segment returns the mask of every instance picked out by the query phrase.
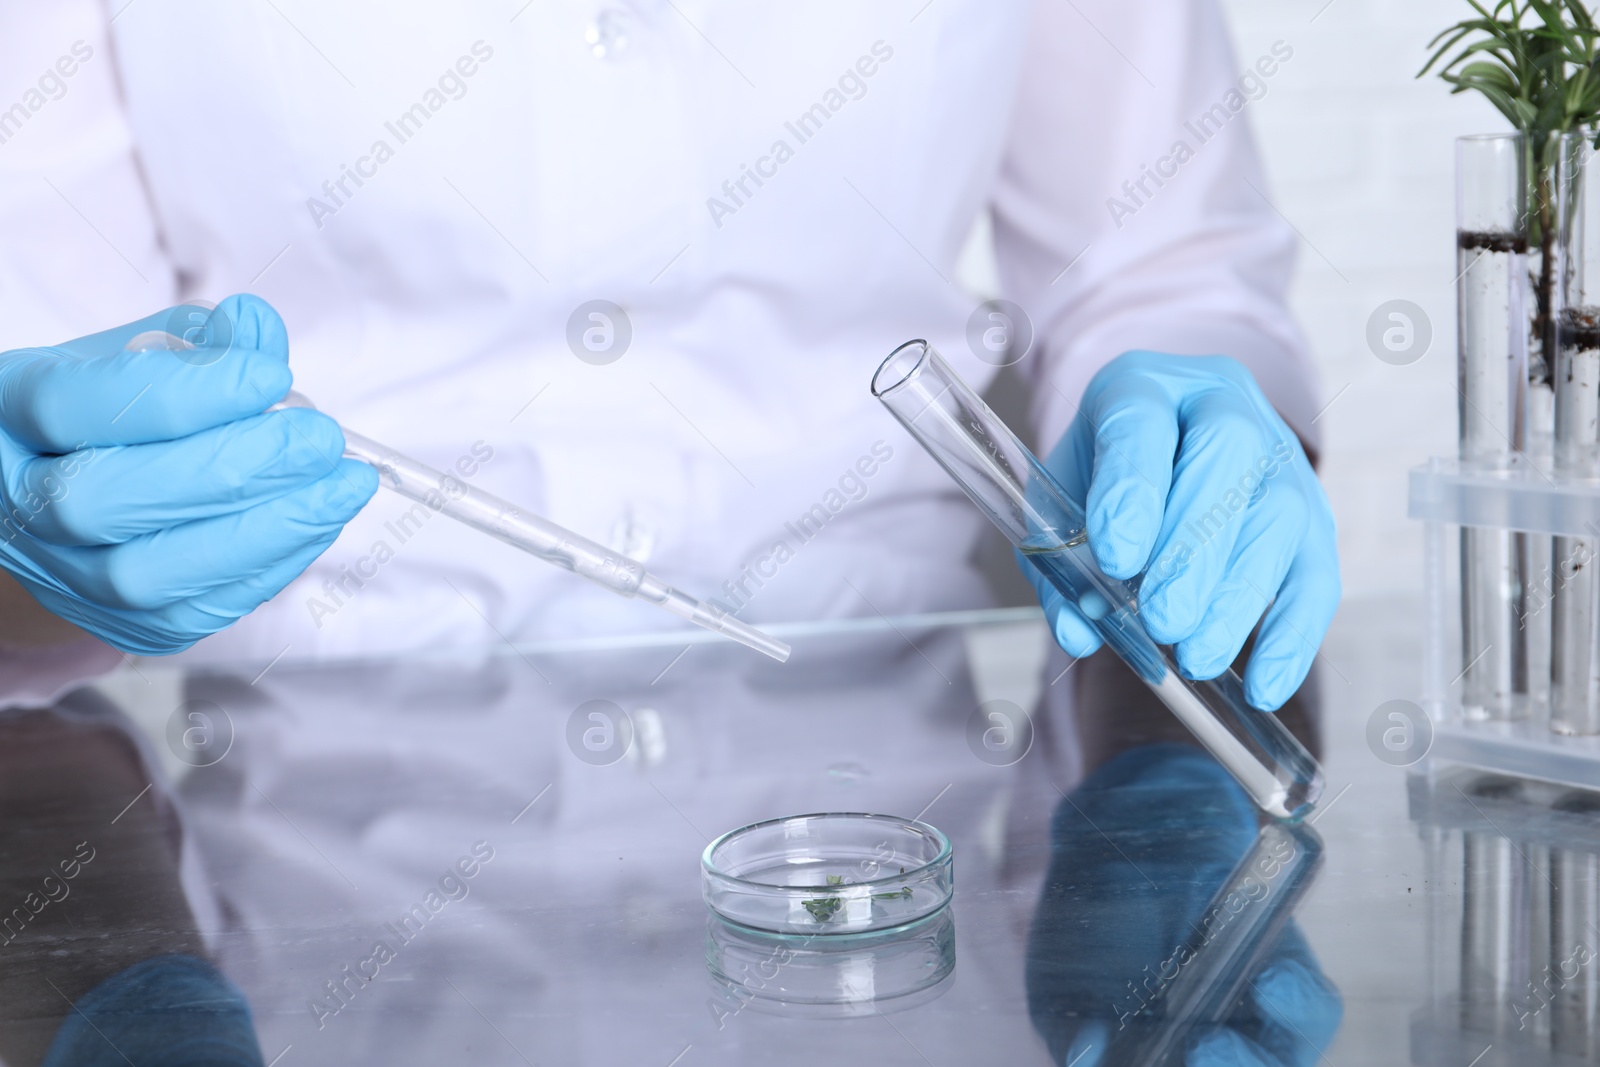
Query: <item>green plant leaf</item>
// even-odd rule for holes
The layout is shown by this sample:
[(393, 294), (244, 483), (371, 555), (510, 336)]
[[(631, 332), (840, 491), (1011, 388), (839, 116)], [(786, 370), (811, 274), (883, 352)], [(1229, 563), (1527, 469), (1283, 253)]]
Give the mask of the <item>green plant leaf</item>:
[(1600, 34), (1589, 6), (1580, 0), (1497, 0), (1491, 6), (1479, 0), (1466, 0), (1473, 14), (1441, 32), (1429, 42), (1429, 56), (1418, 76), (1433, 72), (1451, 86), (1452, 92), (1478, 92), (1518, 130), (1528, 135), (1531, 161), (1543, 161), (1550, 134), (1600, 125)]

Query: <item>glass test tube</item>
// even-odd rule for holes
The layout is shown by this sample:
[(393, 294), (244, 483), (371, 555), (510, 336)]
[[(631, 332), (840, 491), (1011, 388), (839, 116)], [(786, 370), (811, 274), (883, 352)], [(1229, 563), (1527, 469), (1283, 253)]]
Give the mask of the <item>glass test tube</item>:
[[(1554, 371), (1558, 350), (1556, 312), (1559, 301), (1559, 255), (1557, 250), (1556, 163), (1563, 135), (1551, 133), (1544, 160), (1529, 160), (1536, 169), (1529, 184), (1527, 282), (1524, 310), (1527, 322), (1526, 391), (1520, 410), (1523, 431), (1514, 439), (1533, 469), (1544, 473), (1553, 469), (1554, 425)], [(1546, 534), (1523, 535), (1520, 630), (1526, 657), (1528, 699), (1532, 715), (1549, 709), (1552, 681), (1553, 590), (1560, 580), (1553, 555), (1554, 539)]]
[[(1524, 140), (1517, 134), (1459, 138), (1457, 142), (1457, 187), (1459, 459), (1482, 470), (1506, 470), (1524, 441), (1529, 321), (1524, 308), (1527, 188)], [(1463, 712), (1470, 719), (1509, 719), (1525, 717), (1531, 711), (1527, 623), (1549, 625), (1542, 612), (1530, 621), (1523, 612), (1528, 535), (1507, 530), (1463, 526), (1461, 533)]]
[[(1567, 479), (1600, 480), (1600, 189), (1591, 188), (1600, 178), (1593, 147), (1583, 135), (1566, 135), (1559, 144), (1557, 173), (1559, 292), (1556, 314), (1557, 354), (1555, 368), (1556, 398), (1554, 462), (1556, 472)], [(1552, 593), (1552, 661), (1551, 730), (1565, 734), (1600, 735), (1600, 581), (1599, 538), (1562, 536), (1554, 539), (1555, 583)]]
[(873, 392), (1037, 570), (1088, 618), (1106, 642), (1235, 778), (1263, 811), (1275, 817), (1295, 819), (1309, 812), (1321, 795), (1323, 780), (1318, 764), (1275, 715), (1248, 706), (1240, 679), (1231, 670), (1207, 682), (1187, 680), (1179, 673), (1172, 648), (1155, 644), (1139, 621), (1138, 579), (1126, 582), (1110, 579), (1099, 570), (1088, 544), (1083, 513), (1020, 440), (923, 340), (900, 346), (884, 362), (873, 379)]

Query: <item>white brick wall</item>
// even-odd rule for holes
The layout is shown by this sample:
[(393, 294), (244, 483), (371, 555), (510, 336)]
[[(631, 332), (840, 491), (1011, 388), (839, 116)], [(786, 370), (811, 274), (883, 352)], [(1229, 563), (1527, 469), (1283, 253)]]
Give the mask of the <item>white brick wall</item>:
[[(1452, 454), (1455, 434), (1455, 374), (1453, 138), (1461, 134), (1504, 130), (1504, 120), (1476, 96), (1453, 96), (1435, 76), (1414, 80), (1434, 33), (1471, 12), (1463, 0), (1335, 0), (1324, 8), (1325, 0), (1225, 0), (1241, 62), (1264, 52), (1279, 38), (1295, 48), (1295, 58), (1271, 81), (1268, 95), (1250, 108), (1277, 207), (1306, 238), (1294, 287), (1294, 304), (1316, 355), (1325, 402), (1347, 386), (1319, 422), (1325, 436), (1324, 480), (1338, 516), (1345, 583), (1349, 597), (1420, 590), (1421, 527), (1406, 519), (1406, 471), (1432, 454)], [(1396, 368), (1378, 361), (1365, 345), (1365, 322), (1378, 305), (1396, 297), (1415, 301), (1430, 315), (1435, 337), (1426, 357), (1411, 367)]]

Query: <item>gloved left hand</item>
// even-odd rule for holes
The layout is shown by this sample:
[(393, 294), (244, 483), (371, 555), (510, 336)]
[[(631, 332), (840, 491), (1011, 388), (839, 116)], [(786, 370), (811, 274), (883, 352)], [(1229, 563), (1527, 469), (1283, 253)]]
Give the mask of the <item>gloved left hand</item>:
[[(379, 487), (375, 468), (341, 457), (345, 442), (337, 422), (317, 412), (299, 408), (268, 412), (290, 389), (287, 330), (277, 312), (258, 298), (241, 294), (208, 311), (189, 304), (104, 332), (52, 347), (0, 352), (0, 565), (45, 608), (127, 654), (172, 654), (231, 624), (277, 594), (325, 550)], [(191, 333), (190, 350), (177, 351), (167, 334)]]
[[(1335, 525), (1329, 503), (1295, 434), (1272, 407), (1247, 369), (1233, 359), (1129, 352), (1108, 363), (1090, 382), (1073, 423), (1044, 463), (1072, 497), (1085, 505), (1090, 548), (1105, 574), (1122, 580), (1144, 573), (1139, 599), (1141, 617), (1153, 640), (1175, 646), (1179, 667), (1189, 678), (1208, 679), (1223, 673), (1239, 653), (1259, 619), (1263, 622), (1243, 679), (1247, 698), (1255, 707), (1275, 711), (1303, 682), (1340, 599)], [(1063, 649), (1077, 658), (1100, 647), (1100, 635), (1031, 566), (1023, 563)]]

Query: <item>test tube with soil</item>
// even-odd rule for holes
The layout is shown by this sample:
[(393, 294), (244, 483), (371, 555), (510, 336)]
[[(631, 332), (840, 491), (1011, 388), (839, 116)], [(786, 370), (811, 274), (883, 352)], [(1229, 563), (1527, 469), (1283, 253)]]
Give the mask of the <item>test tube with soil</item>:
[[(1557, 168), (1559, 286), (1556, 312), (1555, 417), (1555, 471), (1565, 479), (1600, 480), (1600, 263), (1592, 262), (1600, 253), (1600, 194), (1591, 186), (1600, 176), (1600, 169), (1592, 164), (1595, 152), (1586, 136), (1568, 134), (1561, 139)], [(1560, 734), (1600, 734), (1600, 627), (1595, 624), (1600, 605), (1600, 538), (1563, 536), (1553, 541), (1557, 579), (1552, 595), (1553, 623), (1551, 729)]]
[[(1525, 305), (1528, 189), (1525, 142), (1518, 134), (1459, 138), (1457, 144), (1459, 458), (1465, 466), (1487, 473), (1507, 473), (1526, 438), (1529, 320)], [(1461, 528), (1462, 706), (1466, 718), (1506, 720), (1526, 717), (1532, 711), (1534, 689), (1543, 688), (1530, 667), (1529, 638), (1536, 627), (1550, 625), (1546, 614), (1525, 611), (1530, 574), (1530, 536), (1516, 531), (1466, 526)]]
[[(1531, 174), (1528, 219), (1527, 291), (1526, 310), (1528, 314), (1526, 399), (1523, 405), (1524, 426), (1519, 445), (1532, 467), (1541, 473), (1553, 470), (1554, 426), (1554, 371), (1558, 348), (1555, 325), (1558, 300), (1559, 256), (1557, 250), (1558, 214), (1556, 206), (1557, 160), (1563, 141), (1560, 134), (1552, 134), (1545, 142), (1544, 155), (1530, 159)], [(1558, 579), (1552, 537), (1540, 534), (1526, 536), (1522, 620), (1528, 665), (1530, 704), (1535, 715), (1550, 707), (1552, 624), (1550, 602)]]

